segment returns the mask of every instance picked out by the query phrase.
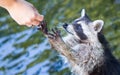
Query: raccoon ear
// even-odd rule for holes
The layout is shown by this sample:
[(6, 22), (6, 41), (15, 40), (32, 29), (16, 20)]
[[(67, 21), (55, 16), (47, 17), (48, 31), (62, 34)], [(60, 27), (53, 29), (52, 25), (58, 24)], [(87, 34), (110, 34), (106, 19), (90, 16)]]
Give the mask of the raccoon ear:
[(81, 17), (84, 17), (86, 14), (85, 9), (82, 9), (81, 13)]
[(102, 20), (96, 20), (93, 22), (93, 26), (95, 27), (93, 27), (96, 32), (100, 32), (101, 31), (104, 24), (104, 21)]

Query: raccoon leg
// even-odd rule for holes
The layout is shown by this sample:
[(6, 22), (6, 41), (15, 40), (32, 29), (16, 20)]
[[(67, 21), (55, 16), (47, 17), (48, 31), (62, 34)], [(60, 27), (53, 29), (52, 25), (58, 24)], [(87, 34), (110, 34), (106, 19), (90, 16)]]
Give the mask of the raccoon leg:
[[(57, 28), (54, 29), (52, 29), (52, 33), (51, 33), (47, 35), (50, 43), (54, 49), (61, 53), (63, 55), (68, 59), (69, 62), (70, 60), (72, 67), (73, 71), (77, 70), (76, 71), (76, 75), (89, 75), (87, 74), (89, 73), (83, 70), (83, 72), (78, 72), (82, 70), (83, 69), (79, 68), (79, 63), (81, 63), (77, 60), (79, 60), (76, 55), (78, 53), (74, 52), (73, 48), (72, 50), (69, 46), (67, 46), (61, 37), (60, 32)], [(73, 68), (74, 68), (74, 69), (73, 70)], [(80, 73), (81, 73), (82, 74), (80, 74)]]

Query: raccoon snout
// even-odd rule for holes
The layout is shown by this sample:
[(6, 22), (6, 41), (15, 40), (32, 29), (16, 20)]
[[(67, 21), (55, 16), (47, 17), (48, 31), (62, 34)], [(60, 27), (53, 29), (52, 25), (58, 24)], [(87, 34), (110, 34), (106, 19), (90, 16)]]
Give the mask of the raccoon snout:
[(68, 25), (69, 24), (65, 23), (63, 24), (63, 28), (65, 28), (66, 29)]

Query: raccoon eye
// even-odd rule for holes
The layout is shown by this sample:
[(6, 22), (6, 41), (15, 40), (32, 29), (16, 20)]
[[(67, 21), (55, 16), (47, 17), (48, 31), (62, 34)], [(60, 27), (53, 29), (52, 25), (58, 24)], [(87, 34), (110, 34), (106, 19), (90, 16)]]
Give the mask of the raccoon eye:
[(77, 24), (76, 27), (76, 29), (80, 31), (81, 29), (82, 31), (82, 28), (80, 24)]
[(82, 29), (81, 25), (79, 25), (78, 28), (81, 29)]

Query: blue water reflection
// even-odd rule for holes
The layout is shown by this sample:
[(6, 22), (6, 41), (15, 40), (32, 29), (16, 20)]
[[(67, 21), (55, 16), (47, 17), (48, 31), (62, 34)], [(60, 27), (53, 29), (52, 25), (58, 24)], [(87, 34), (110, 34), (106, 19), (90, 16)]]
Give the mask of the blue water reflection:
[[(7, 38), (8, 40), (8, 37), (12, 38), (6, 42), (2, 45), (1, 44), (0, 51), (0, 68), (4, 70), (2, 71), (0, 71), (0, 75), (16, 75), (20, 73), (23, 75), (49, 75), (49, 73), (47, 72), (49, 68), (49, 66), (45, 66), (45, 65), (50, 63), (49, 60), (50, 59), (40, 62), (41, 63), (37, 63), (33, 66), (29, 68), (27, 68), (28, 65), (35, 61), (36, 61), (43, 51), (51, 49), (50, 48), (50, 46), (45, 44), (49, 43), (48, 42), (48, 41), (46, 38), (45, 41), (39, 44), (35, 44), (31, 46), (27, 47), (26, 51), (25, 52), (24, 48), (18, 48), (18, 49), (15, 47), (14, 46), (15, 43), (19, 44), (20, 43), (26, 41), (31, 35), (35, 33), (32, 29), (30, 29), (19, 33), (4, 37), (0, 38), (0, 43), (3, 43)], [(18, 38), (22, 36), (22, 35), (26, 35), (24, 37), (17, 41), (15, 40)], [(20, 56), (16, 57), (16, 59), (12, 59), (16, 56), (18, 55)], [(21, 53), (21, 57), (20, 55)]]

